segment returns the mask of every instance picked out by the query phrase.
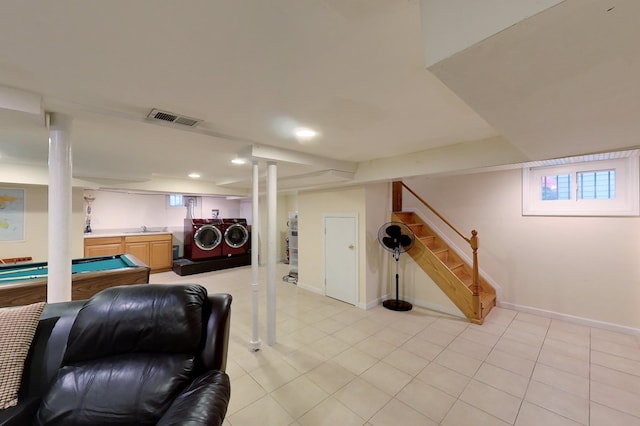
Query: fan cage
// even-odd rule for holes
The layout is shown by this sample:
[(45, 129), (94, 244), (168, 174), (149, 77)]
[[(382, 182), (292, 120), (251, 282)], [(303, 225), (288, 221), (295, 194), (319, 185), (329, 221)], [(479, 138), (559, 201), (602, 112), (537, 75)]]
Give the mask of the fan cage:
[[(400, 222), (387, 222), (380, 227), (378, 233), (378, 240), (382, 247), (391, 252), (396, 252), (403, 253), (409, 251), (413, 246), (415, 242), (415, 235), (412, 229), (407, 224)], [(406, 241), (409, 240), (404, 245), (401, 241)], [(389, 241), (390, 239), (394, 241)]]

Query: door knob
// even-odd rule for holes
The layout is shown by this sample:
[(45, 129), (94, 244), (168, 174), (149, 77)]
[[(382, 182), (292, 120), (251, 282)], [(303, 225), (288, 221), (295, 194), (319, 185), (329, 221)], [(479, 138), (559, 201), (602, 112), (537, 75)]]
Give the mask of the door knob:
[(353, 250), (355, 248), (353, 244), (350, 244), (348, 247), (348, 248)]

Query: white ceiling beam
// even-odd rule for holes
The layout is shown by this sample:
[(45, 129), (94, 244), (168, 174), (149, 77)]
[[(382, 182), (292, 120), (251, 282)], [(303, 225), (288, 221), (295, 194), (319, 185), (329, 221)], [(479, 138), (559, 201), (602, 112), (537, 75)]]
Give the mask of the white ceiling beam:
[(239, 153), (239, 156), (248, 160), (261, 160), (292, 163), (299, 164), (310, 165), (322, 170), (327, 169), (353, 173), (357, 168), (357, 163), (348, 161), (338, 160), (318, 156), (306, 153), (263, 145), (252, 145)]
[(0, 85), (0, 108), (15, 111), (27, 113), (39, 116), (43, 116), (42, 103), (42, 99), (41, 95), (28, 91)]

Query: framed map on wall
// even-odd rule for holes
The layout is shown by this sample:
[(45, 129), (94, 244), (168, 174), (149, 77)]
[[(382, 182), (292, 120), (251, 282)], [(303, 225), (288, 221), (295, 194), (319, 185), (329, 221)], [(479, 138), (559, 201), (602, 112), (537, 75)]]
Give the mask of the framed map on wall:
[(6, 188), (0, 188), (0, 242), (5, 241), (19, 241), (24, 240), (24, 220), (25, 214), (24, 205), (25, 207), (24, 198), (25, 196), (24, 189)]

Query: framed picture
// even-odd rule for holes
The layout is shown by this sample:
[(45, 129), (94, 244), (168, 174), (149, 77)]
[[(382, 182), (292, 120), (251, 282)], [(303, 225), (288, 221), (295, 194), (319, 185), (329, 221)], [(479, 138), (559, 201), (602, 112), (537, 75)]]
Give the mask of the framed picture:
[(25, 190), (12, 188), (0, 188), (0, 241), (22, 241), (25, 237)]
[(216, 219), (219, 218), (219, 209), (213, 209), (211, 210), (212, 218)]

